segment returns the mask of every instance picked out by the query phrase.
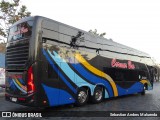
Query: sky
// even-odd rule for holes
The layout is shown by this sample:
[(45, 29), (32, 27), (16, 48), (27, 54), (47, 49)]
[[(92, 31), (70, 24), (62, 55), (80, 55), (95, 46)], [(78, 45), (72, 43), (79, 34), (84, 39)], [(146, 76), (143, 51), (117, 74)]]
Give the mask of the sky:
[(97, 29), (99, 33), (106, 32), (106, 38), (110, 39), (110, 38), (117, 42), (131, 47), (147, 53), (154, 57), (159, 64), (160, 62), (160, 42), (159, 44), (160, 36), (160, 0), (22, 0), (21, 3), (27, 6), (28, 10), (34, 15), (38, 15), (50, 18), (52, 19), (69, 25), (86, 31)]

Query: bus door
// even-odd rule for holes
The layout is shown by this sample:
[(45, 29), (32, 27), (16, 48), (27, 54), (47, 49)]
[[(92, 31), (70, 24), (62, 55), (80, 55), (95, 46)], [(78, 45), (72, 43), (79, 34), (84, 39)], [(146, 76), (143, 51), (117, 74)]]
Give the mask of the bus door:
[[(38, 80), (40, 80), (36, 83), (38, 84), (37, 90), (38, 88), (37, 93), (38, 98), (37, 102), (38, 101), (42, 100), (42, 102), (46, 99), (48, 99), (49, 103), (50, 106), (54, 106), (59, 105), (59, 90), (60, 85), (59, 70), (60, 62), (57, 62), (57, 63), (51, 58), (53, 57), (48, 58), (44, 55), (42, 55), (41, 58), (41, 62), (39, 62), (39, 67), (38, 72), (39, 70), (37, 77), (38, 75)], [(38, 86), (42, 86), (42, 90), (41, 87)], [(42, 95), (43, 93), (44, 95)], [(45, 97), (43, 96), (45, 95)], [(51, 60), (48, 60), (49, 59)]]
[[(48, 98), (52, 99), (51, 106), (54, 106), (59, 105), (60, 91), (60, 83), (59, 72), (60, 72), (59, 68), (57, 64), (53, 63), (54, 64), (48, 64), (48, 75), (46, 75), (45, 79), (47, 87), (49, 88), (47, 92), (48, 92), (47, 94)], [(61, 64), (59, 63), (58, 63), (59, 65)]]
[(133, 87), (135, 86), (138, 81), (139, 83), (139, 72), (136, 70), (131, 70), (128, 69), (124, 70), (124, 79), (125, 77), (124, 82), (124, 86), (127, 90), (127, 92), (126, 90), (127, 94), (131, 94), (136, 92), (140, 92), (141, 91), (141, 87), (137, 86), (138, 87)]

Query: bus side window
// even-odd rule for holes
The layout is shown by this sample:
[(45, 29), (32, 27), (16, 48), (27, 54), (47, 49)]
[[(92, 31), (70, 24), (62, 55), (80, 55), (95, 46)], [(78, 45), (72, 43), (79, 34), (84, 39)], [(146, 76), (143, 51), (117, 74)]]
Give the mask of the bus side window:
[(124, 80), (124, 76), (123, 72), (115, 71), (115, 80), (118, 81), (124, 81), (125, 79)]
[(57, 80), (58, 78), (58, 74), (55, 72), (50, 64), (48, 64), (48, 79), (53, 79)]

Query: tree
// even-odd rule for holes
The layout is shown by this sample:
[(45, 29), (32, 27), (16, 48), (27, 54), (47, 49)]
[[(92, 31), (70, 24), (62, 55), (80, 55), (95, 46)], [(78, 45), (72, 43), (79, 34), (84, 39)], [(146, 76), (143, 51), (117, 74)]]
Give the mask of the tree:
[(0, 43), (0, 53), (5, 53), (6, 47), (6, 43)]
[(27, 17), (31, 15), (31, 12), (28, 12), (27, 7), (24, 5), (20, 5), (20, 0), (0, 0), (0, 42), (5, 42), (8, 34), (8, 30), (11, 25), (17, 21), (25, 17)]
[(101, 33), (97, 33), (97, 29), (93, 30), (89, 30), (89, 32), (95, 35), (102, 37), (103, 37), (107, 34), (105, 32)]

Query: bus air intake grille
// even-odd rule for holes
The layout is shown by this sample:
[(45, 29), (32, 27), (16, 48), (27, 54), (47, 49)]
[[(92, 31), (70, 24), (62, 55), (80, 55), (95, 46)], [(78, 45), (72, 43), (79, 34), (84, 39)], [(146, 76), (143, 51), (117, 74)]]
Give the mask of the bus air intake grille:
[(7, 47), (6, 54), (6, 67), (25, 67), (26, 64), (28, 60), (29, 52), (29, 44), (27, 43), (28, 44), (24, 43), (26, 44), (15, 45), (17, 46), (11, 46)]

